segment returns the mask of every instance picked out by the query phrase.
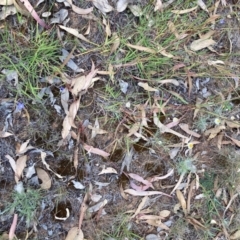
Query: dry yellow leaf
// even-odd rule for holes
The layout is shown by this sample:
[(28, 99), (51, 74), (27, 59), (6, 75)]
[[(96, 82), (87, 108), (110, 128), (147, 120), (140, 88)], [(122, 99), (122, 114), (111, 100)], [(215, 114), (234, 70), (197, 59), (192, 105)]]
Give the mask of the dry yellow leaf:
[(193, 51), (198, 51), (202, 49), (206, 48), (212, 45), (216, 44), (216, 42), (212, 39), (200, 39), (193, 41), (190, 46), (190, 49)]
[(36, 168), (37, 175), (38, 177), (42, 182), (40, 185), (42, 189), (49, 189), (51, 186), (51, 179), (46, 171), (40, 168)]
[(156, 51), (150, 48), (137, 45), (127, 44), (126, 44), (128, 47), (141, 51), (154, 54), (157, 53)]
[(179, 10), (173, 10), (170, 12), (177, 14), (181, 15), (179, 14), (185, 14), (193, 11), (197, 9), (199, 7), (197, 6), (194, 7), (189, 9)]
[(185, 216), (187, 211), (187, 206), (186, 201), (182, 193), (178, 188), (176, 191), (176, 193), (177, 197), (180, 203), (184, 213), (185, 213)]
[(149, 86), (148, 83), (145, 83), (139, 82), (138, 85), (139, 86), (143, 88), (145, 89), (143, 90), (150, 91), (155, 91), (153, 92), (157, 91), (158, 91), (158, 90)]

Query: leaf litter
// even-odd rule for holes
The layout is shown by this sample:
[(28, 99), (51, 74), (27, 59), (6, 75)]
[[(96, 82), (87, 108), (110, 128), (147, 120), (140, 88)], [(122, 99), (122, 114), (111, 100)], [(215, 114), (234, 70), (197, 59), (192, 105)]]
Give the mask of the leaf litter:
[[(68, 226), (68, 234), (65, 239), (83, 239), (88, 233), (86, 229), (88, 214), (97, 222), (110, 212), (109, 200), (100, 195), (92, 193), (96, 190), (108, 192), (113, 195), (116, 191), (127, 199), (140, 202), (135, 209), (131, 218), (138, 224), (146, 223), (156, 229), (172, 234), (171, 229), (173, 211), (174, 205), (168, 210), (164, 209), (156, 213), (146, 207), (149, 203), (158, 204), (157, 198), (178, 199), (178, 211), (183, 211), (186, 222), (198, 229), (206, 229), (205, 222), (193, 217), (190, 205), (199, 200), (202, 191), (199, 185), (204, 177), (203, 172), (184, 170), (182, 172), (172, 169), (182, 156), (191, 156), (195, 154), (203, 158), (206, 154), (202, 146), (207, 143), (222, 150), (227, 143), (239, 148), (239, 122), (227, 120), (226, 112), (222, 111), (219, 124), (213, 122), (213, 118), (209, 117), (206, 122), (207, 128), (200, 132), (195, 122), (206, 116), (206, 112), (215, 110), (209, 98), (205, 96), (203, 101), (200, 94), (195, 91), (196, 69), (189, 71), (185, 69), (189, 67), (186, 62), (182, 63), (176, 53), (172, 54), (168, 49), (160, 46), (158, 49), (127, 39), (127, 43), (122, 44), (123, 36), (116, 31), (111, 20), (111, 12), (116, 11), (143, 17), (150, 18), (144, 12), (141, 5), (131, 5), (131, 1), (119, 0), (113, 6), (111, 1), (91, 1), (85, 5), (74, 5), (72, 1), (56, 1), (70, 8), (74, 14), (88, 20), (85, 29), (89, 40), (81, 34), (82, 30), (71, 24), (66, 25), (64, 22), (69, 13), (69, 9), (57, 9), (63, 12), (64, 18), (55, 23), (60, 23), (59, 32), (64, 40), (67, 35), (65, 31), (78, 38), (83, 46), (100, 46), (97, 41), (92, 41), (91, 35), (94, 28), (91, 17), (95, 6), (100, 12), (96, 15), (102, 17), (105, 30), (105, 37), (112, 42), (106, 52), (117, 60), (125, 54), (128, 48), (137, 50), (138, 54), (162, 55), (162, 57), (170, 58), (174, 63), (170, 70), (179, 75), (170, 74), (161, 81), (157, 81), (151, 87), (152, 77), (140, 77), (151, 81), (147, 83), (140, 79), (136, 82), (136, 77), (131, 83), (123, 74), (119, 79), (119, 71), (125, 71), (126, 68), (138, 66), (139, 62), (132, 60), (117, 64), (108, 63), (105, 68), (94, 57), (88, 60), (92, 65), (87, 67), (79, 63), (78, 55), (82, 54), (81, 50), (70, 47), (73, 51), (69, 54), (69, 46), (65, 43), (62, 49), (66, 51), (60, 60), (73, 72), (61, 73), (63, 84), (58, 98), (54, 90), (54, 86), (42, 88), (38, 93), (42, 100), (47, 95), (51, 106), (59, 106), (58, 114), (62, 119), (62, 127), (56, 126), (62, 137), (61, 144), (55, 146), (57, 150), (62, 147), (69, 156), (69, 163), (74, 165), (75, 173), (65, 179), (56, 169), (57, 161), (46, 160), (47, 154), (42, 148), (34, 147), (29, 144), (32, 139), (26, 137), (18, 144), (15, 154), (4, 154), (18, 182), (26, 178), (31, 179), (36, 173), (41, 182), (40, 187), (50, 192), (57, 178), (69, 185), (74, 187), (80, 194), (78, 200), (80, 209), (79, 216), (79, 224)], [(88, 109), (83, 106), (84, 101), (88, 96), (101, 98), (97, 87), (102, 84), (109, 84), (108, 79), (113, 85), (121, 81), (128, 84), (122, 94), (129, 98), (127, 103), (124, 99), (119, 100), (119, 109), (115, 112), (119, 112), (120, 108), (128, 107), (122, 111), (124, 114), (114, 136), (125, 135), (126, 149), (114, 164), (110, 159), (122, 139), (111, 139), (112, 132), (106, 124), (109, 120), (105, 107), (100, 108), (101, 115), (87, 113)], [(179, 29), (177, 23), (168, 21), (168, 28), (177, 41), (180, 40), (187, 43), (185, 47), (186, 54), (208, 50), (215, 54), (217, 45), (216, 32), (210, 31), (204, 33), (196, 32), (192, 39), (191, 31)], [(180, 6), (170, 8), (171, 13), (180, 18), (184, 15), (197, 16), (201, 10), (209, 17), (208, 21), (215, 24), (217, 21), (211, 19), (212, 7), (207, 7), (204, 1), (197, 1), (195, 7), (177, 10)], [(156, 174), (153, 167), (149, 170), (143, 170), (144, 163), (156, 158), (163, 164), (161, 157), (167, 162), (166, 167), (161, 173)], [(7, 123), (1, 132), (1, 142), (19, 138)], [(172, 2), (153, 1), (152, 10), (158, 14), (162, 14), (167, 11), (166, 6), (171, 6)], [(130, 97), (135, 86), (147, 95), (149, 99), (143, 99), (136, 104)], [(207, 58), (206, 65), (217, 67), (224, 64), (228, 66), (229, 62), (220, 60), (222, 55), (220, 54), (214, 60)], [(41, 165), (35, 163), (29, 167), (27, 160), (32, 153), (40, 153)], [(127, 184), (121, 182), (122, 189), (115, 187), (113, 178), (120, 179), (124, 176), (128, 178)], [(81, 123), (84, 114), (89, 115), (91, 123), (83, 131)], [(87, 187), (86, 180), (95, 174), (94, 186)], [(33, 16), (43, 27), (48, 28), (46, 24), (32, 11)], [(150, 149), (139, 154), (137, 146), (142, 144), (144, 140), (143, 146)], [(238, 231), (231, 231), (230, 239), (238, 239)], [(74, 156), (68, 153), (72, 144), (76, 144)], [(160, 152), (159, 148), (172, 148), (168, 153)], [(188, 87), (188, 95), (183, 91), (179, 90), (183, 85)], [(29, 110), (17, 113), (25, 117)], [(158, 76), (156, 72), (152, 71), (149, 76)], [(32, 123), (31, 110), (28, 124)], [(86, 179), (79, 172), (81, 167)], [(184, 117), (184, 111), (192, 115)], [(182, 76), (181, 70), (186, 71)], [(18, 115), (14, 112), (14, 119)], [(83, 196), (83, 189), (87, 192)], [(228, 4), (222, 1), (222, 5)], [(217, 6), (214, 10), (216, 15)], [(199, 141), (193, 139), (198, 137)], [(105, 164), (101, 163), (102, 158)], [(113, 185), (114, 189), (110, 190)]]

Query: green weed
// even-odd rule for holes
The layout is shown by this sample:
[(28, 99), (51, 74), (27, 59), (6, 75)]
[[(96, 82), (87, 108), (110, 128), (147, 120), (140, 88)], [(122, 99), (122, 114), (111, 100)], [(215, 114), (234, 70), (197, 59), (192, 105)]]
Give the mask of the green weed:
[(42, 198), (41, 190), (37, 190), (31, 189), (30, 188), (25, 191), (21, 193), (20, 193), (16, 191), (12, 194), (12, 202), (8, 204), (5, 211), (3, 212), (11, 212), (13, 211), (19, 214), (19, 216), (23, 217), (26, 221), (27, 226), (30, 226), (32, 220), (34, 220), (36, 210), (39, 205)]
[(0, 32), (0, 47), (2, 50), (0, 54), (0, 64), (2, 69), (12, 70), (17, 72), (19, 78), (19, 82), (17, 86), (17, 94), (20, 96), (25, 96), (31, 99), (38, 99), (38, 93), (42, 86), (40, 82), (41, 78), (55, 74), (59, 72), (59, 59), (60, 54), (59, 43), (54, 37), (45, 32), (41, 34), (38, 30), (32, 31), (35, 33), (27, 35), (19, 32), (10, 31), (6, 26), (5, 29)]
[(103, 233), (104, 238), (105, 240), (109, 239), (120, 240), (124, 239), (133, 240), (139, 240), (142, 238), (140, 237), (134, 233), (133, 233), (132, 229), (131, 222), (129, 222), (127, 217), (123, 215), (119, 215), (113, 225), (112, 225), (110, 233)]

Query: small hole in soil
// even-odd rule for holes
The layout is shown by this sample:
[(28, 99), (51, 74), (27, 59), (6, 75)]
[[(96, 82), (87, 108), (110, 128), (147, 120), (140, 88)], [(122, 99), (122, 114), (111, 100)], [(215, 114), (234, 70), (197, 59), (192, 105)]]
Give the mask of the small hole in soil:
[(133, 144), (133, 147), (136, 152), (140, 153), (148, 150), (148, 147), (144, 146), (146, 143), (146, 141), (145, 141), (141, 139), (137, 142), (138, 143)]
[(87, 175), (86, 171), (84, 170), (85, 169), (79, 168), (77, 174), (77, 180), (80, 181), (84, 179)]
[(66, 202), (60, 202), (56, 203), (54, 208), (52, 212), (53, 219), (56, 220), (58, 220), (54, 217), (61, 218), (66, 218), (67, 216), (67, 210), (65, 209), (68, 209), (71, 215), (72, 208), (71, 205), (69, 201), (64, 201)]
[(163, 165), (159, 165), (155, 163), (157, 162), (147, 162), (144, 167), (144, 170), (149, 174), (146, 174), (150, 176), (162, 174), (165, 172), (165, 167)]
[(75, 170), (73, 164), (73, 163), (68, 160), (61, 160), (58, 165), (57, 172), (59, 174), (63, 176), (73, 175), (75, 174)]
[(122, 172), (121, 176), (120, 176), (118, 181), (119, 185), (122, 185), (123, 189), (124, 189), (129, 182), (129, 180), (127, 176), (123, 173)]
[(109, 161), (113, 162), (117, 162), (121, 160), (123, 157), (123, 153), (124, 155), (123, 149), (116, 149), (111, 155), (109, 159)]

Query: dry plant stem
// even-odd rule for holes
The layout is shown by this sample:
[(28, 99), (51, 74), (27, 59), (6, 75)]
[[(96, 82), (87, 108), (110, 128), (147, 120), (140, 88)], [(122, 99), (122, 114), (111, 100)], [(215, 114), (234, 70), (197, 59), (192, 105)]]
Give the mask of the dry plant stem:
[(195, 179), (191, 182), (189, 191), (187, 201), (187, 214), (191, 213), (190, 212), (190, 205), (192, 204), (190, 204), (192, 196), (193, 189), (195, 185), (196, 179)]
[(224, 209), (223, 218), (224, 218), (226, 212), (229, 208), (236, 197), (239, 196), (239, 193), (235, 193), (237, 194), (233, 195), (228, 204), (225, 210)]
[(64, 69), (63, 68), (68, 62), (73, 55), (74, 50), (75, 52), (76, 47), (75, 45), (67, 57), (62, 64), (61, 63), (60, 69)]
[(80, 210), (79, 224), (78, 228), (79, 227), (80, 230), (81, 228), (84, 217), (86, 211), (88, 206), (87, 203), (88, 197), (88, 193), (86, 193), (84, 197), (84, 199), (81, 205)]
[(174, 188), (170, 194), (171, 196), (173, 194), (181, 183), (185, 175), (185, 173), (182, 173), (180, 176), (180, 177), (177, 183)]
[(76, 175), (77, 173), (78, 163), (78, 159), (79, 145), (80, 139), (80, 135), (79, 131), (77, 135), (77, 139), (76, 146), (74, 152), (74, 167), (76, 171)]
[(13, 221), (11, 225), (11, 227), (9, 233), (9, 240), (12, 240), (14, 238), (15, 234), (16, 227), (17, 223), (18, 215), (16, 214), (14, 214)]

